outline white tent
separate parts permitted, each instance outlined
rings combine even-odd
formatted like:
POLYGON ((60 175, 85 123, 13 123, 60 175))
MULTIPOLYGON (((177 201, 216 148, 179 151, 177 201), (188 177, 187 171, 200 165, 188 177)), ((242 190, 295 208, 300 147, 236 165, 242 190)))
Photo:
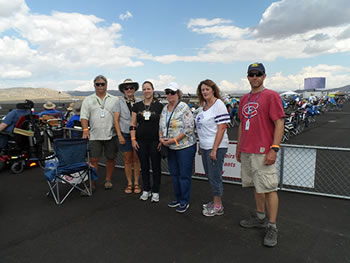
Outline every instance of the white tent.
POLYGON ((287 91, 285 92, 280 94, 280 96, 286 96, 297 95, 299 94, 293 91, 287 91))

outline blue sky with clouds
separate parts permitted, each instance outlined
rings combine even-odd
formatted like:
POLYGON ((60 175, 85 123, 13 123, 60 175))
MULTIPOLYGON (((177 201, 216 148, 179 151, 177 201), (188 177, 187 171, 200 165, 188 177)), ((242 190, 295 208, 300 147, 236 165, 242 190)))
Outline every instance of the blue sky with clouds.
POLYGON ((215 81, 224 92, 231 92, 250 89, 246 77, 246 70, 249 63, 259 61, 265 64, 267 71, 266 87, 276 90, 292 90, 303 88, 304 77, 327 77, 327 89, 350 85, 350 6, 347 0, 297 0, 269 1, 265 0, 245 1, 220 0, 216 1, 200 0, 137 0, 133 1, 105 0, 94 1, 72 0, 49 1, 45 0, 0 0, 0 88, 19 87, 47 87, 62 91, 67 90, 92 90, 92 79, 99 74, 105 75, 109 80, 109 89, 117 89, 117 85, 127 77, 140 82, 147 80, 153 81, 157 90, 162 90, 170 81, 176 81, 185 92, 195 92, 196 86, 201 80, 209 78, 215 81))

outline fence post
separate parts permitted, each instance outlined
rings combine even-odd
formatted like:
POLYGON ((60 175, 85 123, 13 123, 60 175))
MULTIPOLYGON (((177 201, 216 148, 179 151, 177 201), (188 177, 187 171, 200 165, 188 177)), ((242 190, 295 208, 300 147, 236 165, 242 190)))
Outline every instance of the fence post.
POLYGON ((280 150, 281 155, 280 162, 280 179, 279 186, 280 190, 283 190, 283 179, 284 173, 283 175, 284 167, 284 149, 285 148, 281 147, 281 152, 280 150))

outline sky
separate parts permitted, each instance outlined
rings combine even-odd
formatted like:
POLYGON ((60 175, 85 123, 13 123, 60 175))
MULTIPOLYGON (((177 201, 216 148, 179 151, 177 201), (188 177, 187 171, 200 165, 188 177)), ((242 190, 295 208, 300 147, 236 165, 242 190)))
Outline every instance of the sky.
POLYGON ((108 78, 108 89, 118 89, 118 85, 127 77, 140 83, 146 80, 153 81, 156 90, 162 90, 171 82, 177 82, 184 92, 195 93, 198 83, 205 79, 212 79, 224 93, 232 93, 249 90, 249 84, 246 77, 248 64, 260 62, 265 65, 267 77, 265 81, 265 87, 278 91, 304 89, 304 78, 315 77, 326 77, 326 88, 337 88, 350 84, 350 5, 348 0, 285 0, 279 1, 257 0, 146 0, 61 0, 57 1, 39 0, 0 0, 0 88, 22 87, 51 88, 59 91, 80 90, 93 90, 93 78, 101 74, 108 78))

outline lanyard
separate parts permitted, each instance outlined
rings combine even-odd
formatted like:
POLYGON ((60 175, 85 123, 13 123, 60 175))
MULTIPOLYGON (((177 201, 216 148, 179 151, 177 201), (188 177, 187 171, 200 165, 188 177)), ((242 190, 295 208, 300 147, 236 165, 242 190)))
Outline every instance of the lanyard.
POLYGON ((168 135, 168 130, 170 125, 170 121, 173 114, 177 106, 180 102, 181 101, 178 101, 171 113, 168 121, 168 109, 166 109, 167 112, 165 121, 166 123, 166 127, 167 127, 166 131, 166 135, 165 137, 169 136, 168 135))
POLYGON ((101 109, 104 109, 106 98, 107 100, 107 96, 105 96, 103 100, 102 106, 98 98, 96 96, 96 99, 98 103, 99 104, 101 109))
MULTIPOLYGON (((248 121, 251 117, 251 114, 250 101, 249 101, 251 96, 251 92, 250 91, 248 98, 248 104, 247 102, 248 106, 248 121)), ((263 88, 258 94, 255 99, 253 103, 253 104, 257 102, 256 101, 258 100, 258 98, 263 91, 265 89, 263 88)))

